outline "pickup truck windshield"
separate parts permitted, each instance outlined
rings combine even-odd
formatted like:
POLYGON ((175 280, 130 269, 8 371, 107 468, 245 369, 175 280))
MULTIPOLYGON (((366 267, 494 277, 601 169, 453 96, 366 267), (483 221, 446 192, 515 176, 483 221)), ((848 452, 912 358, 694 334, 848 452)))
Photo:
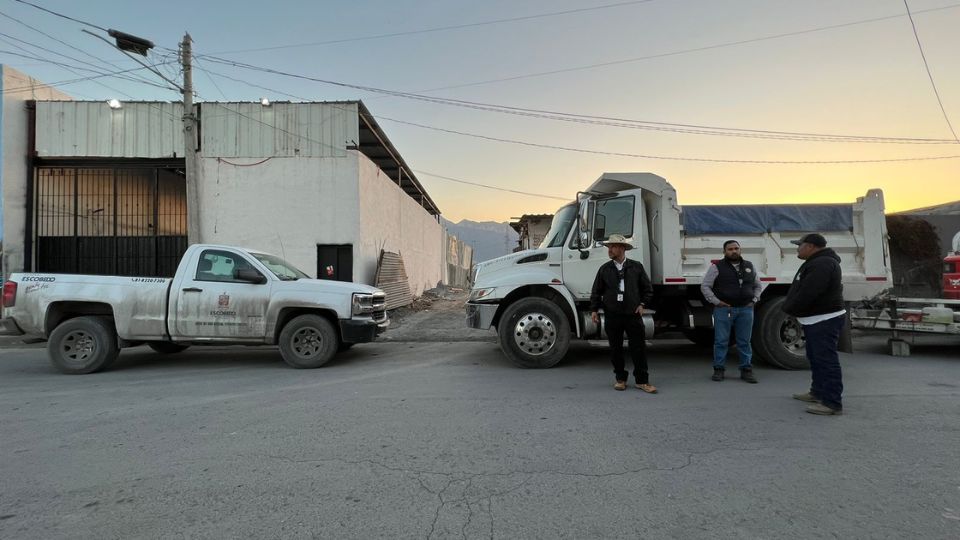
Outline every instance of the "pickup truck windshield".
POLYGON ((279 279, 283 281, 294 281, 302 278, 309 279, 309 276, 292 265, 280 258, 272 255, 260 253, 251 253, 255 258, 263 264, 279 279))
POLYGON ((557 211, 554 217, 549 230, 539 248, 562 246, 573 224, 577 209, 577 205, 575 203, 566 206, 557 211))

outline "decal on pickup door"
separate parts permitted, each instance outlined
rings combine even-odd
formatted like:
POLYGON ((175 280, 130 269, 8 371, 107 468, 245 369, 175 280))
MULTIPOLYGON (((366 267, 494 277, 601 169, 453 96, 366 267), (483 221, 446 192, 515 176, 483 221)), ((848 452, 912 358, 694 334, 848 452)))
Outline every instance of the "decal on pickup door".
POLYGON ((230 303, 230 296, 225 293, 218 296, 218 305, 216 310, 210 312, 210 315, 214 317, 237 317, 237 312, 232 310, 228 310, 230 303))
POLYGON ((22 282, 55 282, 57 278, 49 276, 26 276, 21 279, 22 282))

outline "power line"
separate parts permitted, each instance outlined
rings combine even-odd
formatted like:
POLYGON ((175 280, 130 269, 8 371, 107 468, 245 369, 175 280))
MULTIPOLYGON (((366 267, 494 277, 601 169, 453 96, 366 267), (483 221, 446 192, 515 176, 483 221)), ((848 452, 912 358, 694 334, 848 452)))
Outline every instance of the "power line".
POLYGON ((502 138, 426 125, 382 116, 378 116, 377 120, 384 120, 429 130, 503 143, 580 153, 636 158, 663 160, 720 163, 763 164, 854 164, 923 161, 957 159, 960 155, 935 156, 906 158, 898 158, 843 160, 762 160, 730 159, 653 155, 606 151, 554 145, 502 138))
MULTIPOLYGON (((71 49, 79 52, 97 61, 110 66, 115 69, 123 69, 117 64, 108 61, 99 57, 46 32, 10 15, 0 12, 0 15, 29 29, 42 35, 71 49)), ((54 51, 49 51, 76 61, 80 61, 78 60, 54 51)), ((140 78, 143 81, 148 81, 148 79, 140 78)), ((39 48, 39 46, 31 44, 31 45, 39 48)), ((99 68, 101 66, 93 66, 99 68)))
POLYGON ((266 47, 214 52, 210 54, 232 54, 296 48, 370 40, 412 35, 498 24, 579 13, 653 2, 655 0, 634 0, 596 6, 523 16, 445 26, 373 35, 306 43, 282 45, 266 47))
POLYGON ((910 8, 907 0, 904 0, 904 3, 918 47, 927 74, 938 103, 944 118, 956 142, 960 144, 960 140, 951 123, 944 106, 927 61, 910 8))
POLYGON ((225 101, 229 101, 226 95, 214 78, 211 73, 202 67, 198 58, 194 54, 193 59, 197 61, 196 68, 204 72, 207 77, 218 91, 225 101))
MULTIPOLYGON (((495 190, 537 197, 555 199, 567 201, 568 198, 521 191, 468 181, 419 170, 414 170, 415 173, 453 182, 495 190)), ((252 117, 237 111, 232 110, 224 104, 218 104, 229 111, 268 127, 320 145, 333 149, 333 146, 287 130, 252 117)), ((202 68, 197 68, 203 71, 212 79, 214 75, 222 77, 251 86, 304 101, 310 101, 305 98, 236 78, 228 76, 202 68)))
MULTIPOLYGON (((76 83, 89 81, 106 77, 111 77, 120 74, 132 72, 147 69, 143 67, 137 67, 110 73, 105 73, 91 76, 52 82, 48 83, 43 81, 42 85, 50 87, 63 86, 76 83)), ((9 88, 4 88, 2 93, 13 93, 34 88, 36 87, 34 84, 30 86, 15 87, 9 88)), ((48 60, 44 60, 45 62, 49 62, 48 60)), ((5 51, 0 51, 1 53, 5 51)))
POLYGON ((109 30, 100 26, 60 13, 51 10, 27 1, 25 0, 13 0, 15 1, 35 8, 61 18, 69 20, 94 28, 107 32, 110 31, 109 30))
POLYGON ((205 59, 221 64, 341 87, 421 101, 478 110, 569 122, 586 123, 616 127, 627 127, 635 129, 653 129, 659 131, 674 131, 693 134, 831 142, 894 143, 925 144, 956 144, 956 140, 940 139, 828 134, 737 128, 649 121, 623 118, 579 114, 502 105, 439 97, 354 84, 317 78, 229 60, 209 55, 202 55, 205 59))
POLYGON ((568 201, 572 200, 568 197, 562 197, 508 189, 486 184, 468 181, 451 177, 420 170, 413 170, 418 174, 449 181, 488 189, 536 197, 568 201))
MULTIPOLYGON (((0 50, 0 54, 7 54, 44 62, 62 67, 74 73, 79 75, 76 70, 80 70, 98 74, 95 76, 79 79, 75 79, 71 81, 62 81, 58 83, 43 83, 47 86, 53 86, 73 83, 105 77, 115 77, 118 75, 133 70, 127 70, 110 73, 68 64, 29 54, 24 54, 6 50, 0 50)), ((169 89, 168 87, 155 83, 143 80, 130 79, 121 77, 125 80, 153 86, 164 89, 169 89)), ((7 93, 9 89, 4 88, 3 93, 7 93)))
MULTIPOLYGON (((495 137, 479 134, 443 128, 382 116, 376 116, 374 118, 434 131, 497 142, 571 152, 635 158, 680 161, 719 163, 763 164, 853 164, 903 162, 954 159, 960 158, 960 155, 936 156, 909 158, 897 158, 846 160, 745 160, 673 156, 664 156, 605 151, 553 145, 495 137)), ((266 125, 305 139, 306 137, 277 128, 267 123, 242 115, 266 125)), ((267 87, 252 84, 240 79, 233 80, 270 91, 276 91, 267 87)), ((297 99, 305 99, 300 97, 286 94, 297 99)), ((310 141, 320 144, 318 141, 310 141)))
MULTIPOLYGON (((867 19, 791 32, 765 36, 668 52, 616 60, 558 69, 524 74, 431 88, 417 91, 418 92, 430 92, 491 84, 546 76, 637 62, 680 55, 783 38, 871 23, 900 18, 906 16, 902 14, 867 19)), ((960 2, 950 5, 915 11, 916 14, 932 12, 960 7, 960 2)))
MULTIPOLYGON (((26 57, 43 62, 55 64, 65 68, 76 74, 80 74, 73 70, 76 69, 100 74, 104 74, 103 67, 76 58, 57 51, 40 46, 4 33, 0 32, 0 36, 8 38, 46 52, 48 52, 91 67, 96 69, 85 68, 80 66, 72 66, 47 59, 39 56, 33 51, 28 50, 4 39, 0 38, 0 40, 24 52, 35 56, 26 57)), ((143 79, 126 76, 114 75, 118 78, 130 81, 158 86, 157 84, 143 79)))

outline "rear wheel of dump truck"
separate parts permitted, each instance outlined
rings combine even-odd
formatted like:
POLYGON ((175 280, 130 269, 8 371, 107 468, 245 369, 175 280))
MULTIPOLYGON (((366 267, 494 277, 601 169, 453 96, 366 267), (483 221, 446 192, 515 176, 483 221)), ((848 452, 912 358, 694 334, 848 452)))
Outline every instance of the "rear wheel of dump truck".
POLYGON ((318 368, 330 361, 338 351, 339 345, 338 333, 329 320, 321 316, 309 314, 298 316, 285 325, 281 332, 278 344, 283 358, 286 363, 295 368, 304 369, 318 368))
POLYGON ((111 320, 100 317, 85 316, 67 320, 56 327, 50 335, 48 343, 48 354, 52 365, 58 370, 67 374, 85 374, 97 372, 110 366, 120 353, 116 332, 111 320))
POLYGON ((158 353, 165 354, 175 354, 185 350, 189 347, 185 345, 181 345, 169 342, 148 342, 147 344, 149 348, 158 353))
POLYGON ((763 303, 757 311, 757 323, 754 329, 752 341, 754 352, 769 364, 782 369, 793 370, 809 369, 809 363, 805 354, 805 343, 802 328, 798 321, 793 317, 783 312, 781 308, 786 298, 781 296, 772 299, 763 303))
POLYGON ((498 341, 505 355, 517 366, 523 368, 551 368, 562 360, 569 348, 570 336, 569 322, 563 310, 555 303, 548 299, 539 297, 523 298, 508 306, 503 313, 498 324, 498 341))

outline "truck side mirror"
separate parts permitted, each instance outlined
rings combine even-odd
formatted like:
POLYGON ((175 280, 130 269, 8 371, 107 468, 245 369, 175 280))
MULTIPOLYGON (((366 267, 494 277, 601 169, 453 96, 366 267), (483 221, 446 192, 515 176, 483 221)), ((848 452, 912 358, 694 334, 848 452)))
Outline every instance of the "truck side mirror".
POLYGON ((268 280, 259 272, 252 268, 239 268, 234 270, 234 279, 253 284, 264 284, 268 280))
POLYGON ((579 234, 578 243, 578 248, 582 249, 591 247, 589 244, 590 240, 590 235, 589 231, 580 230, 579 234))

